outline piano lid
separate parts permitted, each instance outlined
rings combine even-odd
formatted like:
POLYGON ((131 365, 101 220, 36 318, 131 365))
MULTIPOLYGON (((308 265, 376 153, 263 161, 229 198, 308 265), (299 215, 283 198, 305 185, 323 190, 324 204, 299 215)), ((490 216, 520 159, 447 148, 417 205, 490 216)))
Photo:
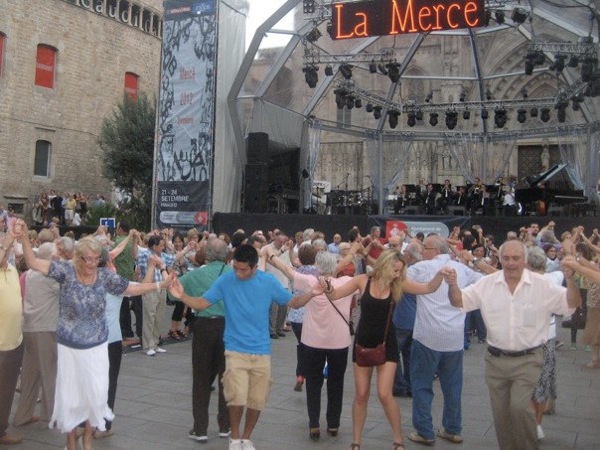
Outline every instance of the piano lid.
POLYGON ((530 188, 538 187, 540 183, 545 183, 557 174, 568 165, 561 162, 561 164, 556 164, 551 168, 547 171, 536 175, 532 175, 525 178, 525 182, 526 181, 530 188))

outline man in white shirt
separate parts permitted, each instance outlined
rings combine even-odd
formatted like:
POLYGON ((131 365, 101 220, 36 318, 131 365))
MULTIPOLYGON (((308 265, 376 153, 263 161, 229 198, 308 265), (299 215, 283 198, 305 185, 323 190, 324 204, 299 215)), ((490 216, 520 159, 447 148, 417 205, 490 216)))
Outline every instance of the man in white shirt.
POLYGON ((487 340, 489 347, 485 356, 486 368, 486 382, 488 386, 494 419, 497 439, 501 449, 537 449, 536 423, 530 402, 533 390, 539 380, 543 359, 542 345, 547 341, 549 321, 552 314, 567 315, 581 304, 581 298, 571 270, 565 268, 566 289, 553 283, 542 275, 526 270, 527 250, 523 242, 512 240, 504 243, 499 250, 503 270, 485 277, 473 285, 463 289, 457 284, 455 274, 449 271, 446 280, 449 285, 449 296, 451 304, 465 312, 480 308, 488 331, 487 340))
MULTIPOLYGON (((410 374, 413 397, 412 419, 415 431, 409 435, 409 440, 426 445, 433 445, 436 437, 433 426, 431 412, 433 397, 433 375, 438 374, 444 400, 442 427, 437 431, 437 436, 455 443, 462 442, 461 432, 462 428, 461 398, 462 394, 465 314, 448 303, 448 286, 443 283, 435 292, 425 295, 417 295, 417 305, 410 361, 410 374)), ((423 261, 410 266, 407 271, 408 278, 418 282, 429 282, 438 270, 445 266, 452 267, 458 275, 459 286, 466 287, 483 276, 465 265, 450 259, 448 243, 441 236, 433 235, 424 239, 423 261)))

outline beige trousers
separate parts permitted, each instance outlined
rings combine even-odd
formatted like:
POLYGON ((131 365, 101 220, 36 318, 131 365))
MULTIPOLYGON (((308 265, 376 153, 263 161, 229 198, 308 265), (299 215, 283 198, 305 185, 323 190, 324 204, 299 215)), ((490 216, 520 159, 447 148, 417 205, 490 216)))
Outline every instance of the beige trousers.
POLYGON ((500 356, 496 357, 486 352, 485 358, 486 364, 486 381, 489 391, 497 438, 501 450, 525 450, 538 448, 535 417, 530 404, 533 391, 540 377, 543 360, 543 351, 540 347, 533 354, 515 357, 500 356))
POLYGON ((142 295, 143 315, 142 345, 144 349, 153 349, 158 346, 158 344, 160 337, 160 324, 166 309, 166 290, 161 290, 159 291, 153 291, 142 295))

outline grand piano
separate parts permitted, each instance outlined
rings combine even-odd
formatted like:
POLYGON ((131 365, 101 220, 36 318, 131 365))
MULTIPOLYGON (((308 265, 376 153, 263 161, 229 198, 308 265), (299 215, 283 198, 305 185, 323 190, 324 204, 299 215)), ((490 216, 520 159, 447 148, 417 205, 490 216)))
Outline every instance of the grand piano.
POLYGON ((563 207, 569 205, 585 203, 587 199, 582 190, 564 189, 555 189, 549 188, 545 185, 549 180, 565 168, 567 164, 562 163, 555 165, 547 171, 539 174, 526 177, 522 182, 518 184, 515 190, 515 201, 520 204, 524 215, 530 214, 541 215, 546 215, 548 210, 552 206, 556 206, 563 207))

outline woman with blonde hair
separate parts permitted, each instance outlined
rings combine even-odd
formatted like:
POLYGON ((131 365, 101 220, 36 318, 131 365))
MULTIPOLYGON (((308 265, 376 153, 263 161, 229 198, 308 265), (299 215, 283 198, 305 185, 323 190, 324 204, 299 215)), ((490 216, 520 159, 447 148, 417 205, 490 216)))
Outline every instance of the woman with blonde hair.
POLYGON ((358 275, 342 286, 333 288, 331 278, 322 278, 321 284, 328 298, 334 300, 347 296, 357 290, 361 293, 359 302, 361 314, 354 342, 353 354, 355 389, 355 396, 353 404, 353 437, 352 450, 359 450, 363 428, 366 419, 373 369, 377 370, 377 390, 378 396, 392 429, 394 441, 393 446, 394 450, 403 449, 403 440, 399 407, 392 394, 393 383, 399 356, 394 326, 389 325, 395 304, 399 301, 404 292, 415 294, 425 294, 433 292, 439 287, 443 278, 440 271, 428 284, 418 283, 406 278, 406 260, 399 250, 391 249, 383 252, 377 260, 370 274, 358 275), (364 367, 357 364, 356 345, 369 348, 375 347, 384 342, 386 357, 384 363, 373 367, 364 367))
MULTIPOLYGON (((67 433, 67 450, 75 450, 77 446, 77 426, 84 421, 83 449, 88 450, 92 448, 92 434, 95 428, 105 431, 105 418, 111 421, 114 416, 107 403, 109 382, 108 333, 105 311, 106 307, 106 294, 133 296, 164 289, 174 281, 175 274, 161 282, 140 284, 125 279, 108 269, 99 267, 102 245, 94 238, 83 238, 76 244, 72 261, 51 261, 38 258, 33 251, 29 240, 25 222, 19 218, 12 230, 12 235, 22 243, 25 260, 30 268, 57 281, 60 285, 59 300, 59 314, 56 332, 57 346, 57 373, 54 408, 50 424, 59 428, 63 433, 67 433)), ((152 260, 152 265, 161 264, 152 260)))

